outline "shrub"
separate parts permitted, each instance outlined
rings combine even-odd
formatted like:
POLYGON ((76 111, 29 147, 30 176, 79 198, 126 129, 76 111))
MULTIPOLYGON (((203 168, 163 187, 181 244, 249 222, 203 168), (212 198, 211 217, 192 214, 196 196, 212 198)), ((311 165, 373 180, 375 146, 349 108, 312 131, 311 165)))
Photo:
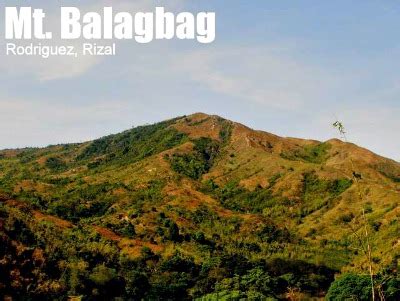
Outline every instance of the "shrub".
POLYGON ((169 221, 168 231, 167 238, 170 240, 174 242, 179 242, 181 241, 181 237, 179 233, 179 228, 175 222, 171 221, 169 221))
MULTIPOLYGON (((86 160, 98 157, 103 156, 107 159, 98 162, 102 163, 110 161, 118 161, 122 164, 126 164, 128 162, 134 162, 152 155, 157 154, 167 149, 169 149, 182 143, 187 139, 186 135, 174 129, 169 127, 176 119, 151 125, 141 126, 132 129, 115 135, 108 136, 95 140, 86 147, 77 157, 78 160, 86 160)), ((97 163, 95 164, 90 164, 90 168, 95 168, 97 163)))
POLYGON ((328 291, 326 298, 328 301, 332 300, 354 300, 367 301, 371 299, 371 282, 369 276, 365 275, 349 274, 345 274, 333 282, 328 291))
POLYGON ((209 184, 206 189, 212 193, 221 203, 225 207, 229 209, 241 212, 245 212, 260 213, 266 208, 275 206, 278 200, 275 196, 272 195, 272 190, 260 187, 256 187, 252 192, 240 186, 236 181, 231 181, 221 188, 215 185, 209 184))
POLYGON ((331 147, 331 145, 327 143, 321 143, 314 145, 309 145, 302 147, 300 147, 292 151, 288 152, 281 153, 281 157, 285 159, 292 160, 296 160, 303 161, 311 163, 321 163, 325 162, 328 156, 327 152, 331 147))
POLYGON ((142 300, 143 298, 150 288, 150 286, 148 278, 146 274, 140 271, 134 270, 130 270, 124 276, 126 282, 125 286, 125 290, 128 297, 132 298, 135 300, 142 300))
POLYGON ((102 286, 104 286, 115 278, 116 278, 116 271, 113 269, 107 267, 103 264, 100 264, 95 267, 89 277, 95 284, 102 286))
POLYGON ((269 243, 274 242, 287 243, 291 241, 292 241, 292 236, 290 232, 286 229, 282 229, 271 223, 266 225, 261 229, 261 230, 257 232, 257 236, 259 237, 261 241, 269 243))
POLYGON ((51 157, 46 160, 45 166, 54 172, 58 171, 62 171, 66 169, 67 168, 67 164, 61 159, 57 157, 51 157))
POLYGON ((215 158, 219 155, 220 143, 216 141, 209 138, 201 138, 194 141, 194 149, 192 153, 186 154, 174 154, 170 160, 171 166, 173 170, 179 173, 187 176, 193 179, 199 179, 201 176, 209 171, 213 165, 215 158))
POLYGON ((122 229, 120 233, 130 238, 132 238, 136 236, 136 233, 134 225, 133 225, 129 222, 128 221, 122 229))
POLYGON ((339 216, 339 221, 343 222, 344 223, 350 223, 354 218, 354 214, 352 213, 345 213, 339 216))
POLYGON ((185 175, 193 179, 199 179, 207 170, 205 162, 203 159, 193 154, 181 154, 183 155, 174 154, 171 161, 171 165, 172 169, 178 173, 185 175))
POLYGON ((308 215, 315 211, 320 209, 329 204, 329 201, 340 195, 345 191, 351 186, 353 182, 348 179, 341 179, 329 180, 321 179, 313 172, 308 172, 303 174, 303 196, 304 204, 300 210, 300 216, 303 217, 308 215))

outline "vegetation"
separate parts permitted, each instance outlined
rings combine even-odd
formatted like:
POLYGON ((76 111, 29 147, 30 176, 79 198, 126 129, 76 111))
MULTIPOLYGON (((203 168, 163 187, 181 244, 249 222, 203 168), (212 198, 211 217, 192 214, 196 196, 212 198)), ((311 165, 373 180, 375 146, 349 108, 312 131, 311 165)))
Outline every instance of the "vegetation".
POLYGON ((398 265, 400 220, 397 176, 400 164, 371 154, 350 144, 293 140, 253 131, 218 117, 196 114, 191 116, 136 128, 86 143, 14 150, 0 151, 0 298, 10 296, 17 300, 64 300, 74 297, 86 300, 282 300, 307 300, 325 297, 329 300, 369 300, 373 289, 377 299, 400 300, 398 265), (371 257, 365 255, 365 227, 367 226, 371 257), (373 267, 373 287, 368 271, 369 266, 373 267), (365 197, 360 201, 359 192, 365 197))
POLYGON ((315 163, 319 164, 324 162, 328 156, 327 152, 330 148, 330 145, 327 143, 319 143, 317 144, 307 145, 303 147, 299 147, 293 150, 282 152, 281 155, 284 158, 290 160, 300 160, 311 163, 315 163))
POLYGON ((323 180, 318 178, 315 173, 311 172, 312 173, 305 173, 303 176, 303 196, 304 204, 301 208, 301 216, 303 217, 308 215, 315 211, 320 209, 325 206, 329 206, 330 201, 331 202, 349 188, 350 188, 352 184, 352 180, 347 179, 343 178, 336 179, 332 181, 328 180, 323 180))
MULTIPOLYGON (((348 273, 341 276, 333 282, 328 291, 326 298, 328 300, 345 300, 349 299, 362 300, 371 300, 371 284, 369 275, 348 273)), ((392 301, 399 300, 400 296, 400 279, 397 271, 392 271, 387 275, 381 274, 377 276, 377 280, 376 295, 385 300, 392 301)))
POLYGON ((347 179, 342 178, 336 179, 332 181, 319 179, 314 172, 303 174, 303 188, 301 196, 303 200, 303 204, 297 204, 293 201, 275 194, 273 189, 276 179, 276 175, 270 179, 270 186, 266 188, 258 186, 253 190, 248 190, 242 187, 235 181, 229 182, 221 188, 211 180, 206 183, 205 191, 210 193, 220 201, 223 206, 229 209, 241 212, 262 213, 267 208, 272 208, 282 204, 289 206, 297 206, 300 213, 301 217, 307 216, 313 212, 322 208, 339 196, 352 185, 352 181, 347 179))
POLYGON ((152 125, 140 126, 116 135, 111 135, 94 141, 87 146, 77 157, 78 160, 86 160, 96 158, 100 158, 97 163, 112 161, 118 161, 122 164, 126 164, 128 162, 134 162, 169 149, 182 143, 186 140, 186 136, 169 127, 175 120, 170 120, 152 125))
POLYGON ((186 154, 174 154, 171 159, 171 168, 175 171, 179 173, 187 176, 193 179, 198 179, 204 174, 208 172, 211 168, 215 160, 218 155, 220 147, 220 143, 209 138, 202 138, 193 141, 194 145, 194 149, 192 153, 186 154))
MULTIPOLYGON (((193 259, 178 252, 164 258, 154 254, 150 248, 143 248, 136 260, 119 254, 118 247, 114 242, 101 237, 98 233, 87 228, 79 227, 60 229, 48 222, 36 222, 27 207, 16 210, 4 205, 0 212, 3 225, 1 256, 7 256, 8 260, 2 261, 0 265, 1 274, 0 282, 7 290, 4 292, 18 296, 49 298, 65 295, 86 295, 107 297, 140 298, 151 299, 155 298, 172 299, 208 298, 208 294, 217 294, 237 289, 240 296, 250 296, 259 292, 259 296, 276 297, 285 292, 288 285, 295 285, 310 293, 326 290, 332 280, 334 271, 299 261, 292 262, 280 260, 264 261, 253 261, 239 255, 232 255, 221 249, 213 248, 212 256, 201 264, 195 263, 193 259), (11 241, 18 241, 19 245, 14 245, 11 241), (214 282, 216 290, 212 293, 214 282), (35 281, 28 281, 31 277, 35 281)), ((179 228, 171 221, 167 237, 173 241, 179 241, 179 228)), ((194 235, 196 241, 204 244, 204 238, 194 235)))

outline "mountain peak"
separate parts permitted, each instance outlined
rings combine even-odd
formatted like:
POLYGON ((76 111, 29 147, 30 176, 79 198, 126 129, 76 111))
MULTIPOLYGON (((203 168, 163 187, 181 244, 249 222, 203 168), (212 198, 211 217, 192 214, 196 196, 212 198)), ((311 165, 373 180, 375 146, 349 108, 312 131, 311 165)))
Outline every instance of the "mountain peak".
MULTIPOLYGON (((0 243, 8 246, 0 251, 19 249, 11 255, 13 265, 4 270, 15 271, 20 268, 23 273, 31 266, 36 269, 26 275, 31 279, 40 267, 35 260, 41 257, 46 265, 35 281, 43 281, 42 274, 51 279, 40 287, 47 287, 53 282, 63 290, 63 275, 75 273, 78 266, 89 290, 76 292, 85 295, 98 282, 99 289, 104 289, 104 280, 113 277, 112 285, 121 277, 125 277, 120 286, 132 284, 132 279, 146 277, 146 286, 152 286, 156 293, 148 295, 150 299, 165 291, 159 284, 170 285, 172 290, 185 283, 182 294, 191 293, 210 280, 216 283, 225 278, 234 283, 235 268, 246 277, 259 277, 259 268, 266 270, 265 276, 283 283, 289 274, 298 271, 305 287, 317 279, 330 279, 326 283, 332 282, 334 273, 340 270, 361 270, 366 262, 363 254, 349 251, 349 239, 365 220, 360 209, 365 209, 366 218, 371 225, 371 239, 374 243, 374 269, 378 272, 378 265, 388 264, 400 253, 394 250, 399 246, 397 234, 400 198, 400 164, 377 155, 353 144, 334 139, 325 142, 283 137, 250 128, 215 115, 196 113, 190 115, 136 128, 81 144, 60 145, 44 148, 0 152, 0 243), (131 274, 131 266, 142 269, 139 275, 131 274), (35 264, 24 264, 31 253, 35 264), (310 275, 303 274, 310 269, 310 275)), ((318 290, 306 291, 311 296, 318 297, 328 286, 318 286, 318 290)), ((211 289, 207 284, 200 292, 211 289)))

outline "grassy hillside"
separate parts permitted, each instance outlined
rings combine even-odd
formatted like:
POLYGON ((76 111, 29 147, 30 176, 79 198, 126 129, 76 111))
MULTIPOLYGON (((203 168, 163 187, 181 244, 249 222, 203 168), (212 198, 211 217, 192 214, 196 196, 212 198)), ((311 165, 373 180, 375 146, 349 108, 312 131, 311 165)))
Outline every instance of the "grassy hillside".
POLYGON ((55 145, 44 148, 0 151, 0 294, 22 299, 64 299, 68 296, 79 296, 86 300, 122 298, 136 300, 180 300, 188 299, 211 300, 269 300, 282 299, 295 300, 324 298, 326 293, 329 300, 343 300, 348 297, 369 301, 368 262, 363 250, 366 228, 372 249, 372 263, 376 281, 387 300, 398 300, 400 296, 397 259, 400 255, 400 164, 352 144, 335 139, 324 142, 279 137, 268 133, 257 131, 219 117, 199 113, 151 125, 139 127, 82 144, 55 145), (360 289, 343 297, 337 292, 345 292, 347 287, 360 289))

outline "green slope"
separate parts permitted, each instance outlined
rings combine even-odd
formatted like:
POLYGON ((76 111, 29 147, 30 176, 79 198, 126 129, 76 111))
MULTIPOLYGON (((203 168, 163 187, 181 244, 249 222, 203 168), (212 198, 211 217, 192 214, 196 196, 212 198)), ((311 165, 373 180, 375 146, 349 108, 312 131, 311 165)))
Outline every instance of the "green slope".
POLYGON ((68 296, 81 295, 88 299, 166 299, 177 300, 201 298, 205 300, 274 299, 323 297, 334 280, 334 273, 352 272, 363 276, 367 270, 367 258, 363 253, 358 236, 363 244, 363 225, 367 223, 372 249, 373 267, 377 282, 383 274, 389 279, 382 288, 387 291, 387 300, 396 300, 396 259, 400 254, 399 216, 400 164, 376 155, 362 148, 336 140, 324 142, 279 137, 271 134, 252 130, 242 125, 218 117, 199 113, 151 125, 143 126, 82 144, 57 145, 39 149, 4 150, 0 152, 0 288, 3 293, 21 298, 62 299, 68 296), (353 178, 353 171, 363 176, 357 185, 353 178), (366 214, 366 223, 361 214, 363 208, 366 214))

